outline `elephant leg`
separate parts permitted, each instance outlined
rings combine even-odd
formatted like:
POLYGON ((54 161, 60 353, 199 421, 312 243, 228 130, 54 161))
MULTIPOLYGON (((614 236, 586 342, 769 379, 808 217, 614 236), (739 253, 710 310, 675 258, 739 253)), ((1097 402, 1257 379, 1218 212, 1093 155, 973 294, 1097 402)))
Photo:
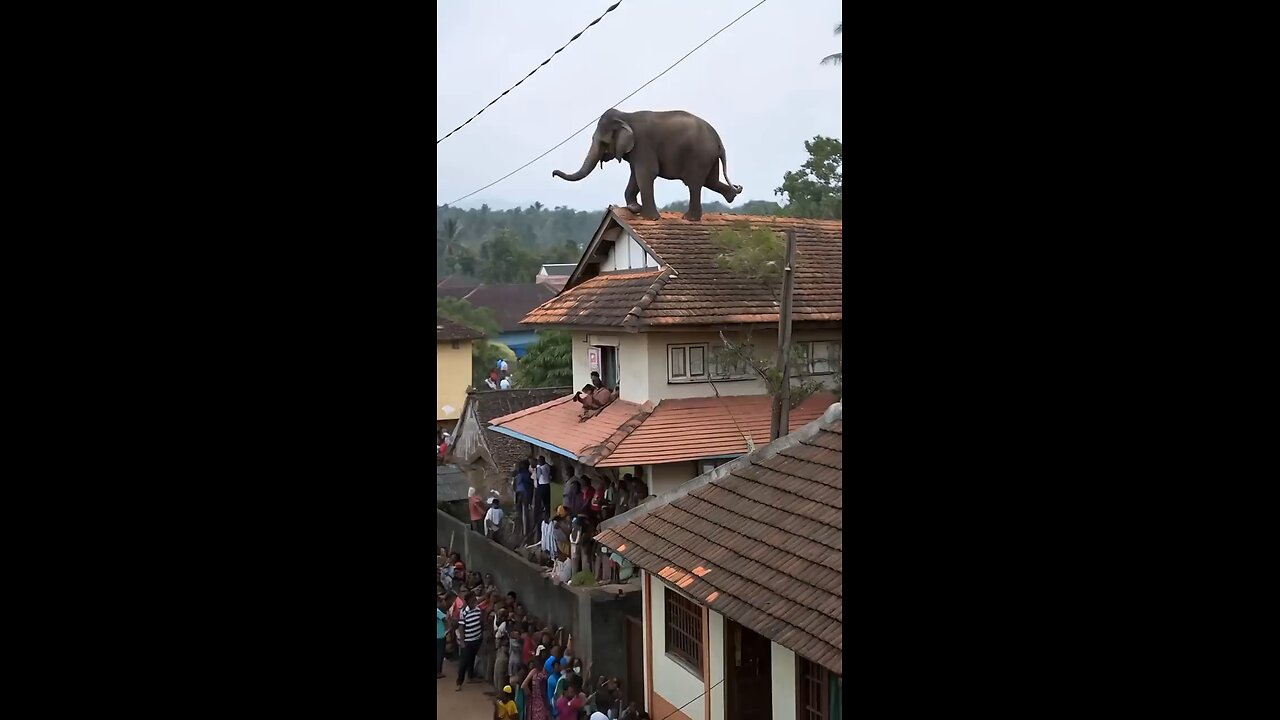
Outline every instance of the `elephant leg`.
POLYGON ((715 165, 712 169, 705 181, 704 185, 709 189, 723 196, 728 203, 732 203, 737 196, 742 192, 741 186, 731 186, 720 181, 719 178, 719 166, 715 165))
POLYGON ((634 168, 632 168, 625 194, 626 208, 633 213, 639 214, 642 209, 638 199, 640 189, 634 168))
POLYGON ((702 186, 699 184, 689 184, 690 199, 688 209, 683 216, 685 220, 696 222, 701 220, 702 214, 701 198, 700 198, 702 186))
POLYGON ((634 170, 639 187, 642 203, 641 217, 651 220, 656 220, 660 218, 660 214, 656 206, 656 199, 654 193, 654 184, 657 174, 656 169, 639 168, 634 170))

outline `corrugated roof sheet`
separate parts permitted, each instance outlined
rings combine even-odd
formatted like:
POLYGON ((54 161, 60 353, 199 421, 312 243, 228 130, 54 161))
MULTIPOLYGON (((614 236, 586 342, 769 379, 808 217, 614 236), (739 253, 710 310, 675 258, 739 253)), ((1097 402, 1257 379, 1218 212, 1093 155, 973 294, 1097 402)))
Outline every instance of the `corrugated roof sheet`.
POLYGON ((619 517, 604 522, 596 539, 640 567, 677 585, 712 609, 842 676, 842 425, 840 405, 833 405, 826 414, 809 425, 619 517))
MULTIPOLYGON (((641 424, 624 438, 610 454, 598 463, 598 467, 616 467, 685 461, 708 457, 745 454, 749 449, 744 435, 751 437, 755 446, 760 447, 768 443, 770 437, 772 398, 767 395, 662 400, 641 424)), ((821 415, 835 400, 834 394, 821 392, 815 394, 790 411, 788 432, 797 430, 821 415)))
MULTIPOLYGON (((609 207, 600 235, 613 222, 623 227, 651 249, 661 265, 661 275, 652 271, 599 275, 576 284, 529 313, 522 321, 527 324, 570 324, 600 326, 618 325, 635 329, 733 323, 777 323, 779 308, 765 287, 717 267, 718 250, 711 235, 741 221, 780 232, 795 230, 797 241, 793 303, 793 322, 826 322, 842 320, 842 221, 708 213, 698 222, 685 221, 679 213, 664 212, 658 220, 646 220, 623 208, 609 207), (604 279, 621 277, 630 278, 626 282, 604 279)), ((590 248, 582 262, 594 259, 590 248)))

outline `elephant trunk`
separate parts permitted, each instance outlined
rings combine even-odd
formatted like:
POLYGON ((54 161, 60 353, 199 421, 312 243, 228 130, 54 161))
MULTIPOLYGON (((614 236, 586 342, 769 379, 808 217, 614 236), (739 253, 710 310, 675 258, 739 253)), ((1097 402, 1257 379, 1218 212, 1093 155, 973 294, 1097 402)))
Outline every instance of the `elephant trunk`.
POLYGON ((600 145, 593 139, 591 147, 580 169, 575 173, 567 175, 559 170, 553 172, 554 176, 559 177, 568 181, 575 182, 582 179, 588 175, 594 170, 597 163, 602 163, 600 145))

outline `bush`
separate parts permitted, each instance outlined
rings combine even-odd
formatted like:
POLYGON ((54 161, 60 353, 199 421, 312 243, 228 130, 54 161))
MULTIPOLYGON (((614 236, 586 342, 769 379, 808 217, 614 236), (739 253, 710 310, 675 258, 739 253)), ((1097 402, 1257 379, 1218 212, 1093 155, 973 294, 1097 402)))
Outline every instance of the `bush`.
POLYGON ((572 585, 576 587, 589 587, 597 584, 596 578, 594 573, 590 571, 581 571, 574 575, 571 580, 572 585))

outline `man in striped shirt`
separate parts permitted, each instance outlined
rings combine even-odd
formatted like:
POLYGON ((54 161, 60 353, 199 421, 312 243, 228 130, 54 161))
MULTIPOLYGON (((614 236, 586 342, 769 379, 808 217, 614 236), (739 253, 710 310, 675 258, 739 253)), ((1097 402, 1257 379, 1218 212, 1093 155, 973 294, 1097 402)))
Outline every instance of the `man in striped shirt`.
POLYGON ((469 672, 472 682, 480 681, 475 672, 474 666, 476 657, 482 643, 482 612, 477 606, 476 596, 472 593, 467 593, 465 601, 465 606, 460 612, 455 625, 462 627, 464 644, 460 656, 456 691, 461 691, 464 680, 469 672))

